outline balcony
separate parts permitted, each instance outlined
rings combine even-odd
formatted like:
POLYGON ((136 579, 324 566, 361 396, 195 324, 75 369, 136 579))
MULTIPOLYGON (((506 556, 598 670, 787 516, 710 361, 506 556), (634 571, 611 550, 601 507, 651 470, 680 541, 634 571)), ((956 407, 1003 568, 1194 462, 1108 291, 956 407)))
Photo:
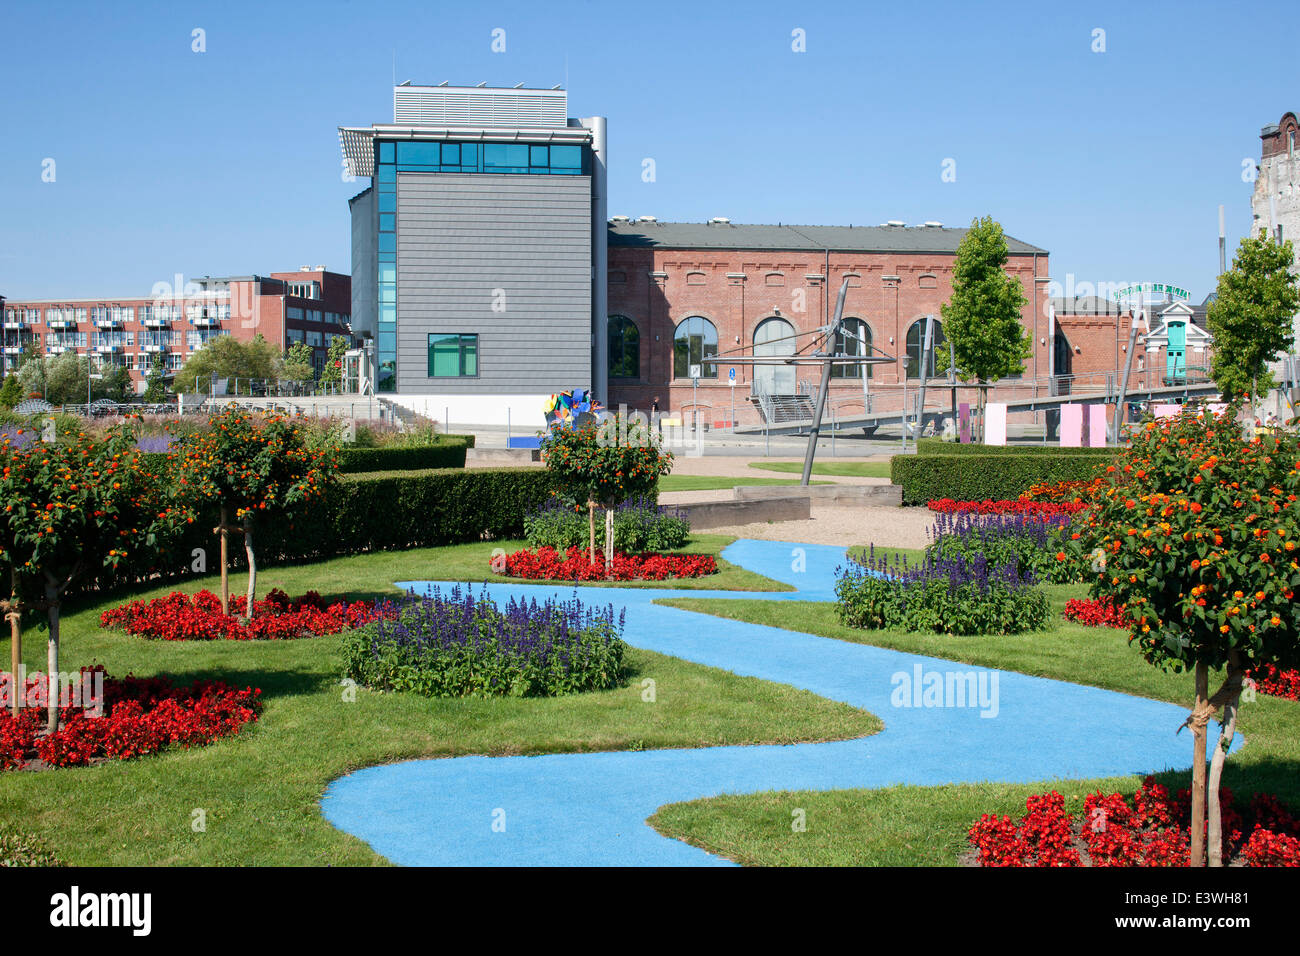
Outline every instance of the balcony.
POLYGON ((163 353, 169 351, 169 346, 155 343, 145 343, 142 347, 143 352, 151 354, 163 353))
POLYGON ((47 354, 54 355, 61 354, 67 351, 71 350, 75 351, 75 347, 61 344, 50 343, 52 344, 47 344, 46 350, 47 354))
POLYGON ((120 319, 107 318, 105 319, 95 319, 94 326, 99 329, 117 329, 122 327, 123 323, 120 319))
POLYGON ((190 318, 191 324, 198 328, 215 328, 220 326, 221 319, 215 316, 196 316, 190 318))
POLYGON ((48 327, 52 329, 75 329, 77 325, 76 321, 67 319, 52 319, 47 322, 48 327))
POLYGON ((7 320, 3 324, 4 331, 24 331, 26 328, 25 324, 20 320, 11 321, 7 320))
POLYGON ((157 318, 152 317, 142 320, 143 327, 151 329, 170 329, 170 319, 164 318, 157 318))
POLYGON ((102 343, 95 346, 95 351, 99 354, 111 354, 122 350, 123 346, 122 343, 102 343))
POLYGON ((21 355, 22 351, 22 346, 5 346, 3 350, 5 355, 21 355))

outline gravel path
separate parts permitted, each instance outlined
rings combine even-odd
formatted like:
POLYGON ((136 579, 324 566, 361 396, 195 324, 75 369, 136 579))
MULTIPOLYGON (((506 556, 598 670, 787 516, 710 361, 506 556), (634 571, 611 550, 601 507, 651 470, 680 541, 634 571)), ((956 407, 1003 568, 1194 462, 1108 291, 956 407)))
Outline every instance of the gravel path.
POLYGON ((859 544, 921 549, 928 543, 928 531, 934 520, 934 514, 924 507, 831 506, 812 504, 811 518, 806 520, 754 523, 708 529, 705 533, 734 535, 739 538, 808 543, 846 547, 859 544))

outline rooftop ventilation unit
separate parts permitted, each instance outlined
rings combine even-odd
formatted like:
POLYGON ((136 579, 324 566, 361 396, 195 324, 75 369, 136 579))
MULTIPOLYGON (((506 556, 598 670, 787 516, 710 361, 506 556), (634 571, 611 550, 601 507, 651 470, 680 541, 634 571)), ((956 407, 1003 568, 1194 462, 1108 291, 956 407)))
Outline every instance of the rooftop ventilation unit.
POLYGON ((923 225, 929 228, 943 228, 943 223, 939 221, 932 221, 926 221, 923 225))
POLYGON ((310 266, 304 265, 300 267, 300 272, 308 272, 312 271, 310 266))
POLYGON ((625 215, 616 215, 611 217, 610 221, 614 223, 626 223, 630 221, 629 217, 625 215))
POLYGON ((315 267, 315 271, 323 272, 327 270, 325 265, 318 265, 315 267))
POLYGON ((653 216, 641 216, 637 218, 639 222, 648 223, 657 223, 657 217, 653 216))
POLYGON ((905 227, 906 223, 900 220, 889 220, 885 225, 892 227, 905 227))
POLYGON ((713 217, 709 220, 709 224, 714 225, 729 225, 731 221, 728 217, 713 217))

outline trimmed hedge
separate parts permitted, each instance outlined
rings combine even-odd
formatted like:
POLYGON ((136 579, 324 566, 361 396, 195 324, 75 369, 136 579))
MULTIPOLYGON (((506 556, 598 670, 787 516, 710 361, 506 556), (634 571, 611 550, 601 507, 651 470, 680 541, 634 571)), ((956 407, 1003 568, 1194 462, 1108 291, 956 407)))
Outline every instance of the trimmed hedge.
POLYGON ((932 500, 946 498, 971 501, 1015 499, 1034 484, 1078 480, 1090 480, 1109 460, 1109 456, 1044 454, 1040 455, 1024 454, 948 455, 895 455, 891 460, 891 482, 903 488, 903 505, 923 505, 932 500))
MULTIPOLYGON (((532 468, 476 469, 463 468, 342 475, 330 488, 323 499, 283 520, 261 522, 256 526, 254 544, 259 567, 378 551, 391 551, 492 540, 524 538, 524 516, 533 513, 552 495, 553 479, 547 470, 532 468)), ((212 530, 218 525, 219 503, 207 502, 167 554, 150 556, 167 577, 189 574, 195 548, 205 550, 209 569, 217 568, 218 541, 212 530)), ((232 569, 245 566, 241 534, 232 535, 230 553, 232 569)))
POLYGON ((993 446, 974 443, 965 444, 933 438, 921 438, 917 446, 917 454, 925 456, 936 455, 961 456, 974 455, 1031 455, 1055 457, 1097 457, 1108 458, 1113 457, 1116 452, 1114 448, 1044 446, 1040 445, 1017 445, 993 446))
POLYGON ((385 471, 400 471, 448 468, 464 468, 467 450, 473 443, 473 436, 448 436, 435 445, 415 446, 390 446, 367 448, 344 447, 338 452, 339 470, 344 473, 365 473, 385 471))

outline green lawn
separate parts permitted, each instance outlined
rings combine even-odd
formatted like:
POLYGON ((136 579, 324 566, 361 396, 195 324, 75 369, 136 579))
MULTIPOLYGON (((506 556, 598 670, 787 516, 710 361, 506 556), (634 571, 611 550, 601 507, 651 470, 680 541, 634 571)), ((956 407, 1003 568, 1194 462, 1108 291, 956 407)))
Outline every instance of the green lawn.
MULTIPOLYGON (((628 654, 633 675, 625 688, 552 699, 432 700, 413 695, 359 692, 355 703, 344 702, 338 636, 279 642, 152 642, 99 628, 98 613, 125 598, 74 604, 63 617, 61 666, 66 670, 99 661, 113 674, 165 674, 186 682, 202 676, 262 688, 265 707, 261 720, 237 736, 202 748, 83 768, 0 773, 0 827, 35 834, 63 861, 79 865, 361 865, 383 863, 365 844, 330 827, 319 814, 318 801, 329 781, 356 768, 404 759, 469 754, 510 754, 796 742, 847 738, 875 732, 882 725, 872 714, 791 688, 635 649, 628 654), (640 680, 656 680, 656 703, 642 702, 640 680), (207 832, 194 833, 190 824, 194 809, 206 811, 207 832)), ((263 570, 258 592, 279 586, 293 596, 315 587, 328 596, 367 597, 391 592, 390 581, 406 579, 484 580, 491 543, 344 558, 316 564, 263 570)), ((704 586, 755 587, 768 582, 750 572, 728 567, 704 586)), ((29 669, 42 667, 43 635, 29 627, 23 653, 29 669)), ((699 535, 689 549, 716 552, 731 539, 699 535)), ((216 578, 186 582, 186 591, 218 587, 216 578)), ((157 596, 169 587, 136 591, 139 596, 157 596)), ((0 642, 0 659, 8 661, 8 639, 0 642)))
MULTIPOLYGON (((851 462, 821 461, 813 464, 814 475, 887 478, 891 475, 889 461, 879 462, 851 462)), ((750 463, 750 467, 770 471, 802 475, 803 466, 801 462, 762 461, 750 463)))
MULTIPOLYGON (((1059 781, 1022 785, 991 784, 726 796, 665 806, 651 820, 659 831, 744 863, 772 865, 955 865, 966 848, 966 830, 984 812, 1023 815, 1026 796, 1056 787, 1081 810, 1083 796, 1099 787, 1131 794, 1142 782, 1135 776, 1105 780, 1059 781), (807 832, 791 832, 791 810, 806 810, 807 832)), ((1085 596, 1083 586, 1050 586, 1055 621, 1048 630, 1028 635, 960 637, 853 629, 839 623, 833 604, 809 602, 766 602, 750 600, 669 599, 662 604, 903 651, 1085 684, 1188 706, 1193 693, 1190 676, 1166 674, 1146 664, 1121 632, 1069 623, 1058 617, 1067 598, 1085 596)), ((1254 792, 1272 792, 1295 807, 1300 804, 1300 704, 1259 694, 1256 701, 1243 704, 1238 727, 1248 744, 1228 760, 1222 782, 1244 801, 1254 792)), ((1189 773, 1164 775, 1159 778, 1174 791, 1188 785, 1189 773)), ((1187 757, 1191 762, 1191 740, 1187 738, 1187 757)))
MULTIPOLYGON (((800 479, 789 479, 754 477, 731 477, 680 475, 667 475, 659 479, 659 492, 666 492, 712 490, 725 489, 742 486, 797 485, 800 479)), ((813 482, 813 484, 828 484, 828 482, 813 482)))

